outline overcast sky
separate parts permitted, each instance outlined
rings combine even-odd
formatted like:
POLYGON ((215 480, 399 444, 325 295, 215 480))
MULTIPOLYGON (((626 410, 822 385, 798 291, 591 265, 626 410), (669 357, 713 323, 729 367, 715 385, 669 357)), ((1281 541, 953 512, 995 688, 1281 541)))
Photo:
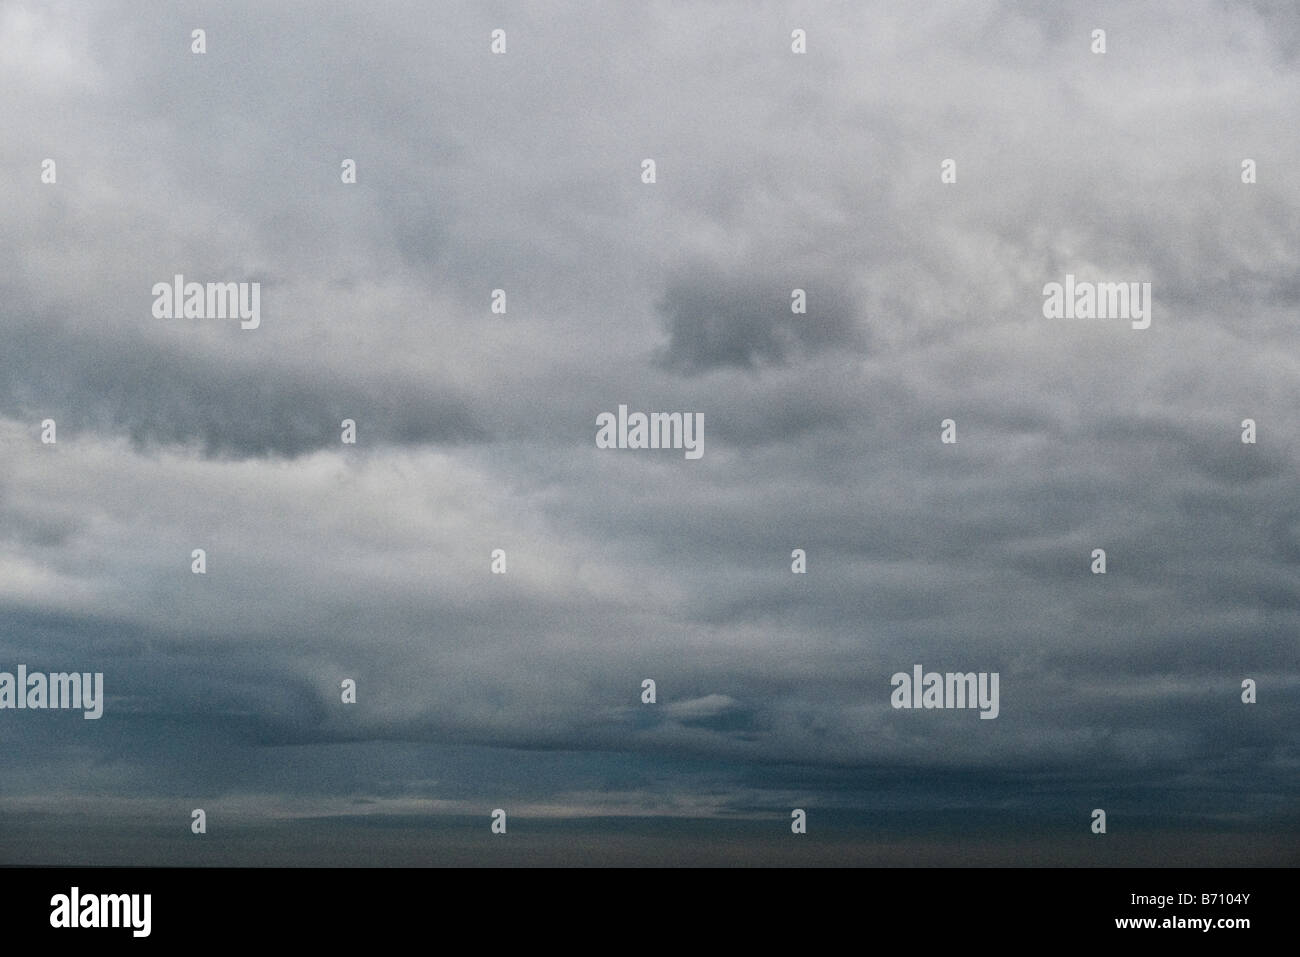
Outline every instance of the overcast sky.
POLYGON ((1046 3, 6 3, 0 4, 0 324, 0 671, 104 671, 105 715, 0 710, 0 863, 513 862, 676 862, 1300 862, 1300 423, 1300 172, 1300 15, 1291 3, 1046 3), (890 675, 913 668, 1000 673, 1000 712, 892 709, 890 675), (596 416, 618 408, 703 413, 705 453, 596 449, 596 416), (1065 279, 1152 283, 1152 324, 1044 318, 1043 288, 1065 279), (154 317, 152 287, 178 274, 199 282, 261 282, 261 324, 154 317), (808 810, 808 835, 790 834, 790 809, 808 810), (506 839, 487 828, 496 807, 510 814, 506 839), (190 835, 190 809, 203 807, 210 833, 190 835), (1092 808, 1108 813, 1106 836, 1089 834, 1092 808), (791 289, 807 290, 808 315, 791 314, 791 289), (207 575, 190 574, 192 549, 207 550, 207 575), (357 421, 357 445, 340 443, 341 419, 357 421), (1090 573, 1092 549, 1107 550, 1107 575, 1090 573), (341 679, 357 680, 357 704, 340 702, 341 679), (1258 704, 1241 703, 1242 679, 1258 682, 1258 704), (57 445, 39 441, 44 418, 57 420, 57 445), (657 681, 657 704, 641 704, 642 679, 657 681), (807 574, 791 573, 793 548, 807 550, 807 574), (1257 421, 1258 443, 1241 443, 1242 419, 1257 421), (494 548, 506 550, 507 574, 489 572, 494 548), (791 53, 793 29, 807 30, 807 54, 791 53))

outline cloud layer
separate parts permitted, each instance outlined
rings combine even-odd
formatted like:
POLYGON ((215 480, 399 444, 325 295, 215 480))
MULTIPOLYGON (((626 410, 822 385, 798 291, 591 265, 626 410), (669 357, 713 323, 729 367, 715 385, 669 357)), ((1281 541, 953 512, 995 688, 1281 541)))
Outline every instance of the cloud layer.
MULTIPOLYGON (((314 821, 390 818, 418 830, 426 815, 478 833, 494 806, 547 826, 529 862, 553 860, 577 832, 601 860, 671 860, 701 834, 719 833, 718 859, 776 860, 792 807, 809 808, 811 861, 1092 861, 1157 862, 1199 834, 1205 863, 1251 852, 1294 864, 1300 811, 1300 506, 1296 506, 1300 191, 1294 174, 1300 21, 1288 4, 1102 4, 1090 12, 991 1, 971 4, 450 5, 435 18, 420 3, 359 7, 8 4, 0 13, 10 134, 2 139, 0 426, 0 668, 103 670, 106 717, 0 711, 0 861, 190 862, 165 836, 196 808, 270 838, 224 851, 223 862, 319 859, 314 821), (889 676, 917 664, 939 671, 1000 671, 1001 716, 892 710, 889 676), (704 413, 706 455, 595 449, 595 416, 618 408, 704 413), (1064 278, 1152 283, 1153 325, 1044 319, 1041 287, 1064 278), (150 287, 178 272, 198 281, 261 281, 262 324, 152 317, 150 287), (71 821, 100 835, 91 851, 30 837, 38 821, 71 821), (1094 806, 1135 843, 1101 852, 1085 839, 1094 806), (341 678, 358 681, 357 705, 339 702, 341 678), (508 31, 507 55, 488 52, 494 27, 508 31), (190 574, 191 549, 207 550, 207 575, 190 574), (341 419, 357 421, 357 445, 340 444, 341 419), (789 52, 794 27, 808 31, 808 54, 789 52), (1245 677, 1259 682, 1259 704, 1240 703, 1245 677), (1088 51, 1095 27, 1108 30, 1105 56, 1088 51), (193 28, 207 30, 207 54, 189 52, 193 28), (58 184, 39 182, 45 157, 57 160, 58 184), (44 418, 57 420, 57 445, 39 442, 44 418), (1242 419, 1258 422, 1258 444, 1240 442, 1242 419), (808 574, 791 574, 792 549, 807 551, 808 574), (1105 577, 1088 571, 1096 547, 1109 556, 1105 577), (642 679, 656 679, 658 703, 641 704, 642 679), (945 418, 958 422, 955 446, 938 441, 945 418), (656 159, 657 183, 641 183, 641 159, 656 159), (507 574, 489 573, 494 548, 506 550, 507 574), (356 185, 339 182, 344 158, 357 161, 356 185), (1241 183, 1242 159, 1257 161, 1258 183, 1241 183), (794 288, 807 291, 807 315, 790 312, 794 288)), ((344 843, 409 863, 398 843, 363 828, 344 843)))

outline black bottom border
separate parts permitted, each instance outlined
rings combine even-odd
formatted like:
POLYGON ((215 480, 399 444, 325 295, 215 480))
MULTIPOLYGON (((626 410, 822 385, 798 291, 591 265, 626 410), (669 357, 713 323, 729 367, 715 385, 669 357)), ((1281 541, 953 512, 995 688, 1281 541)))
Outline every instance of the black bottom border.
MULTIPOLYGON (((6 940, 40 938, 42 942, 105 943, 152 946, 200 941, 326 943, 410 937, 442 942, 444 931, 456 926, 481 940, 514 934, 569 938, 608 933, 610 946, 651 936, 663 947, 714 936, 730 941, 789 930, 806 943, 837 938, 881 940, 910 939, 915 945, 1130 938, 1134 944, 1204 942, 1220 947, 1282 933, 1289 926, 1296 877, 1291 869, 708 869, 504 870, 500 869, 116 868, 0 868, 0 893, 6 940), (149 934, 137 935, 131 927, 53 927, 71 912, 72 887, 84 909, 87 896, 149 894, 149 934)), ((99 900, 88 906, 98 916, 99 900)))

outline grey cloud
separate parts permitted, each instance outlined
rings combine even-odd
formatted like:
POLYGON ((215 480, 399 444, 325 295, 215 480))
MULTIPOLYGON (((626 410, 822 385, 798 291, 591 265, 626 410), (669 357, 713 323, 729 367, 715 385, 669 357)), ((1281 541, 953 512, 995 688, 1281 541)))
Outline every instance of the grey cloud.
POLYGON ((467 401, 433 385, 377 381, 353 381, 331 371, 313 377, 306 371, 244 364, 215 365, 204 358, 171 354, 150 341, 125 335, 82 337, 61 323, 11 323, 12 350, 0 367, 0 408, 13 417, 54 418, 64 437, 98 429, 125 433, 141 449, 155 445, 192 444, 207 456, 295 456, 339 444, 342 418, 357 420, 359 443, 456 443, 484 441, 489 437, 467 401))
POLYGON ((762 273, 753 272, 738 276, 726 276, 700 266, 671 281, 659 307, 664 315, 668 341, 659 358, 666 367, 689 375, 727 367, 750 369, 783 364, 796 357, 836 348, 860 349, 865 338, 858 316, 850 300, 838 289, 793 278, 789 285, 779 285, 762 273), (808 298, 807 315, 791 312, 792 289, 804 288, 808 298))

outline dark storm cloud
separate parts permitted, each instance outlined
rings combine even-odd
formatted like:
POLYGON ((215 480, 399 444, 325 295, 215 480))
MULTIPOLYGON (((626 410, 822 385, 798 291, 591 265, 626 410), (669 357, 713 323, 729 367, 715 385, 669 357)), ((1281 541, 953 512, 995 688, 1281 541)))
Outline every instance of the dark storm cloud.
POLYGON ((147 339, 123 334, 86 341, 58 322, 25 323, 15 320, 8 327, 9 348, 0 362, 0 410, 14 418, 54 418, 68 438, 95 429, 124 432, 140 448, 159 445, 192 445, 208 456, 294 456, 339 444, 343 418, 363 423, 362 436, 370 442, 401 444, 479 442, 488 438, 467 401, 437 386, 357 380, 346 371, 313 375, 307 370, 214 364, 201 358, 169 352, 147 339))
POLYGON ((759 270, 739 276, 723 276, 701 265, 670 282, 659 307, 665 316, 669 339, 661 360, 669 369, 695 374, 719 367, 756 368, 763 365, 782 364, 796 356, 841 348, 861 348, 864 327, 851 304, 832 287, 813 285, 803 293, 812 300, 805 315, 792 312, 792 290, 802 288, 798 280, 783 286, 759 270))

